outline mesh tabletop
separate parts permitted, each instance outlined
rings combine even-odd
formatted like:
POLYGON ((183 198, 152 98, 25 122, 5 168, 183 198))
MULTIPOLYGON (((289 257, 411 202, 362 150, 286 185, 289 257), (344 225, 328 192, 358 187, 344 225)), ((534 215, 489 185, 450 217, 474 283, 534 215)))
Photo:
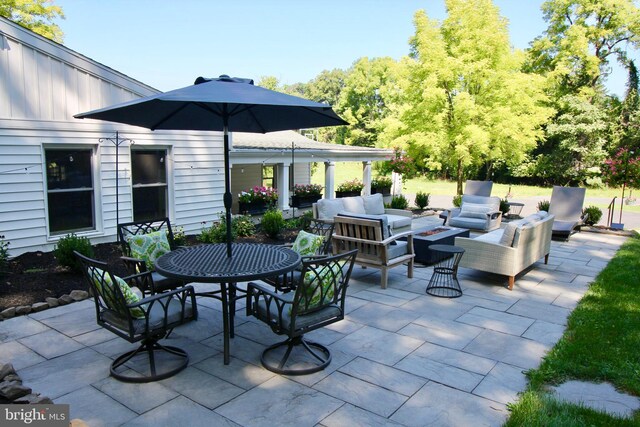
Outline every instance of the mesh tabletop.
POLYGON ((288 248, 282 246, 261 244, 243 243, 233 243, 232 248, 232 257, 228 259, 226 251, 226 244, 209 244, 179 248, 160 257, 156 262, 156 270, 164 275, 189 281, 212 282, 240 282, 274 276, 290 271, 301 262, 300 255, 288 248))

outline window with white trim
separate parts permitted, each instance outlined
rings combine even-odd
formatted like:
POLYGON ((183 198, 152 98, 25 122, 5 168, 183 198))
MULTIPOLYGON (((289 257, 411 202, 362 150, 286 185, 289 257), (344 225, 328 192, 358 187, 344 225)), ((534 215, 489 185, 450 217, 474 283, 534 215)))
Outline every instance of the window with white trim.
POLYGON ((45 148, 46 173, 47 177, 48 217, 49 230, 51 234, 60 234, 69 232, 95 229, 95 212, 93 176, 93 149, 84 149, 80 148, 72 149, 45 148))
POLYGON ((147 220, 167 217, 167 201, 168 197, 167 172, 166 162, 167 150, 131 150, 132 162, 133 209, 133 216, 135 221, 143 221, 147 220))

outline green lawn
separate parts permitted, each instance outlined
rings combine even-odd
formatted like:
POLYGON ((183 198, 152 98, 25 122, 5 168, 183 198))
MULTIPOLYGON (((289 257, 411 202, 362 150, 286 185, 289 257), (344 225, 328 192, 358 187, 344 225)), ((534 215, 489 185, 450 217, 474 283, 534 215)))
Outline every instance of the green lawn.
POLYGON ((634 420, 622 420, 569 404, 561 404, 550 398, 544 390, 547 385, 559 384, 570 379, 576 379, 594 382, 608 381, 620 390, 640 397, 640 274, 640 237, 629 238, 608 265, 598 276, 569 318, 567 328, 562 338, 543 360, 539 368, 528 372, 529 386, 518 402, 510 406, 512 413, 507 426, 530 426, 547 425, 570 426, 605 425, 640 426, 640 414, 636 413, 634 420))

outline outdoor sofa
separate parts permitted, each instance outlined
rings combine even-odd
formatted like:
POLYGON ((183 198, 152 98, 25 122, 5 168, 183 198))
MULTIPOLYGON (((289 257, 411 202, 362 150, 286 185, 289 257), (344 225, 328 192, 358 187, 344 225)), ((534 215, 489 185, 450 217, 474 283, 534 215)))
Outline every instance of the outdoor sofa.
POLYGON ((540 211, 523 219, 508 223, 505 228, 492 231, 474 238, 455 237, 455 245, 464 248, 465 252, 460 262, 459 266, 508 276, 508 284, 510 291, 513 287, 516 275, 543 257, 547 263, 550 250, 552 231, 554 216, 544 211, 540 211))
POLYGON ((351 215, 367 219, 381 219, 386 216, 386 221, 394 234, 405 231, 411 230, 412 212, 405 210, 384 208, 383 195, 379 193, 368 196, 360 196, 331 199, 321 199, 312 205, 313 217, 327 222, 332 223, 338 214, 351 215))

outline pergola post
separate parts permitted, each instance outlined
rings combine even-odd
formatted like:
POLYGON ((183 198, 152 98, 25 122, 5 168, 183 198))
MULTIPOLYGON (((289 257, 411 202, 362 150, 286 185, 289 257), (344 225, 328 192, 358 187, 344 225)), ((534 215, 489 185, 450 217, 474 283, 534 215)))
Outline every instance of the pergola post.
POLYGON ((363 191, 363 196, 367 196, 371 194, 371 189, 372 169, 372 165, 371 161, 362 161, 363 169, 363 182, 364 186, 363 191))
POLYGON ((325 173, 324 198, 330 199, 335 197, 335 162, 329 161, 324 162, 325 168, 325 173))

